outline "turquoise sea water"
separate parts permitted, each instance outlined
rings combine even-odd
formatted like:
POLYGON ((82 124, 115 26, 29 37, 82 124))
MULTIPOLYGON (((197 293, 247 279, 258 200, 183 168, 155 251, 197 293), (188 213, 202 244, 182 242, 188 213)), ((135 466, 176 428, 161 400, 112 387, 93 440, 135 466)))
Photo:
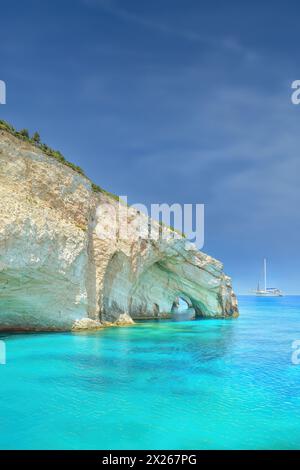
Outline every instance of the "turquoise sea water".
POLYGON ((236 320, 204 320, 181 322, 164 321, 141 323, 133 327, 111 328, 92 334, 56 334, 0 335, 0 339, 5 340, 7 349, 7 365, 0 365, 0 449, 177 449, 293 449, 300 448, 300 366, 291 364, 292 342, 300 338, 300 297, 290 297, 262 299, 243 297, 239 299, 241 316, 236 320))

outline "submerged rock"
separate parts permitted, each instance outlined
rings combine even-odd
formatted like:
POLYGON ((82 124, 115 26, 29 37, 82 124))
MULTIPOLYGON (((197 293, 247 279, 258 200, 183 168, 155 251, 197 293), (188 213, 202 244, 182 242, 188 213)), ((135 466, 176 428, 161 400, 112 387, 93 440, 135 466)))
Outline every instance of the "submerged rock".
POLYGON ((206 317, 233 317, 238 315, 238 309, 230 278, 223 273, 223 267, 220 262, 201 252, 183 238, 165 228, 169 235, 166 239, 149 239, 146 235, 137 237, 137 226, 144 226, 146 230, 158 231, 158 224, 131 208, 119 224, 117 236, 99 237, 99 229, 108 231, 113 223, 109 211, 105 217, 98 209, 105 206, 117 210, 118 202, 107 194, 94 192, 88 179, 43 153, 39 148, 15 137, 5 131, 0 132, 0 330, 67 330, 113 324, 122 325, 131 323, 136 319, 171 317, 175 299, 181 297, 187 300, 197 316, 206 317), (122 237, 123 224, 127 225, 127 237, 122 237))

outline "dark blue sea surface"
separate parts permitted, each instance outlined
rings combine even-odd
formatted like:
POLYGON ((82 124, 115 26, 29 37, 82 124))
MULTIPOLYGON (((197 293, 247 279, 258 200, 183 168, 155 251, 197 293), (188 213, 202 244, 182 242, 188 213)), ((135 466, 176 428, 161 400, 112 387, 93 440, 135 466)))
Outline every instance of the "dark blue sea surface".
POLYGON ((240 318, 233 320, 157 321, 140 323, 131 327, 109 328, 96 333, 82 334, 63 333, 55 334, 22 334, 0 335, 7 347, 7 365, 0 365, 0 449, 7 449, 213 449, 300 449, 300 366, 292 363, 292 343, 300 338, 300 297, 264 298, 240 297, 240 318))

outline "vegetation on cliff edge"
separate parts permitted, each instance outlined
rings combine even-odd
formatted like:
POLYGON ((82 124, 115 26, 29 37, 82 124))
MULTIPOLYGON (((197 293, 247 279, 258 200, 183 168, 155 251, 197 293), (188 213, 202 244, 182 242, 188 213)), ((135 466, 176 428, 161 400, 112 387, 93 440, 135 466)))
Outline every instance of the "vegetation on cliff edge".
MULTIPOLYGON (((16 137, 20 139, 28 142, 40 149, 42 152, 51 157, 54 158, 61 163, 71 168, 76 172, 90 180, 86 175, 83 169, 69 161, 62 155, 60 151, 53 149, 46 144, 41 142, 40 135, 37 131, 30 137, 29 131, 26 129, 22 129, 18 131, 10 124, 5 121, 0 119, 0 130, 4 130, 8 132, 16 137)), ((92 191, 105 194, 119 201, 119 196, 116 195, 105 190, 99 186, 91 182, 92 191)))
MULTIPOLYGON (((41 142, 40 134, 36 131, 31 138, 28 129, 22 129, 18 131, 10 124, 5 121, 0 119, 0 130, 4 130, 8 132, 18 138, 22 140, 30 143, 40 149, 42 152, 51 157, 54 158, 61 163, 73 169, 74 171, 87 178, 91 183, 92 190, 96 193, 101 193, 113 198, 119 202, 119 196, 109 192, 92 182, 86 175, 82 168, 65 159, 61 152, 53 149, 46 144, 41 142)), ((169 229, 173 232, 176 232, 185 238, 185 235, 171 226, 169 226, 161 222, 158 223, 163 226, 169 229)))

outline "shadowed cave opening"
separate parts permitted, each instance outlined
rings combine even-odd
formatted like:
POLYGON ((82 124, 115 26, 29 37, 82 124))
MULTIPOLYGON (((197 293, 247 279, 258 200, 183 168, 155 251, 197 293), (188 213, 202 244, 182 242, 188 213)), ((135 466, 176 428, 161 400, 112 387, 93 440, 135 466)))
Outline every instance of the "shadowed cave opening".
POLYGON ((159 317, 160 309, 158 304, 156 303, 154 303, 153 308, 154 317, 157 318, 159 317))

